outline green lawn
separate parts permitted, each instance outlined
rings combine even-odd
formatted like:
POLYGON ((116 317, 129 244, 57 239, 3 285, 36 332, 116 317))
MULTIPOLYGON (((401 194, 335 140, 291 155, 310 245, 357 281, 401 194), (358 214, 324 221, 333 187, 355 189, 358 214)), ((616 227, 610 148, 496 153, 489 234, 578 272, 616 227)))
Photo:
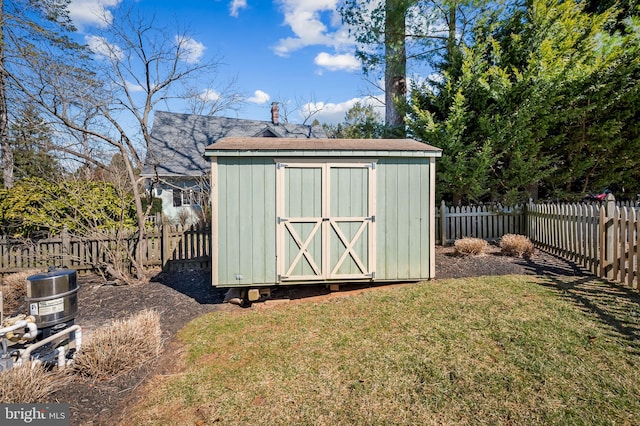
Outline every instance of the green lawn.
POLYGON ((355 296, 281 306, 266 310, 248 310, 243 314, 215 313, 198 318, 179 334, 187 350, 184 372, 155 379, 130 422, 160 424, 262 424, 298 425, 445 424, 573 425, 636 424, 640 423, 640 307, 636 296, 594 278, 582 277, 555 279, 545 277, 511 276, 436 281, 401 287, 383 288, 355 296))

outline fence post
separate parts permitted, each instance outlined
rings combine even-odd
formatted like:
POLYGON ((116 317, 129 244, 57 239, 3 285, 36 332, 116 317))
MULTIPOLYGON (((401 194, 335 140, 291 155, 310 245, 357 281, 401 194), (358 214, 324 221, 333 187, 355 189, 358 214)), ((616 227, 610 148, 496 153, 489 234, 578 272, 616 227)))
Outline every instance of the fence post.
POLYGON ((447 234, 446 219, 445 217, 447 209, 446 204, 444 200, 442 200, 440 210, 440 234, 441 232, 440 239, 442 247, 447 245, 448 236, 447 234))
POLYGON ((170 246, 169 229, 169 225, 163 215, 160 221, 161 234, 160 239, 161 237, 161 256, 162 270, 166 271, 169 260, 170 246))
POLYGON ((62 247, 62 263, 61 267, 67 268, 71 267, 70 262, 71 258, 70 260, 71 244, 70 237, 67 226, 65 225, 61 233, 62 247))
POLYGON ((615 223, 614 219, 616 206, 615 202, 615 198, 613 194, 608 194, 605 200, 605 206, 602 207, 601 212, 601 217, 600 232, 602 237, 601 244, 601 266, 600 271, 601 277, 605 277, 608 279, 614 279, 613 263, 615 262, 614 254, 615 250, 615 223))
POLYGON ((525 236, 535 243, 533 236, 532 238, 531 222, 530 213, 533 202, 533 198, 530 197, 527 203, 523 207, 524 232, 525 236))

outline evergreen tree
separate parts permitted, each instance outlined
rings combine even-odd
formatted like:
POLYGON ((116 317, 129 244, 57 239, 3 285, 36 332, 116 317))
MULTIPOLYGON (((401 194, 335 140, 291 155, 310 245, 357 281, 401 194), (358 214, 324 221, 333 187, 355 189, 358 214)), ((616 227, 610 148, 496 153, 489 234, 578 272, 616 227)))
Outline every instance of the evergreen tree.
POLYGON ((13 153, 15 167, 14 180, 21 180, 30 177, 39 177, 46 176, 53 179, 62 177, 62 170, 58 161, 48 150, 51 145, 51 129, 38 114, 33 106, 28 105, 21 111, 19 116, 10 128, 10 140, 13 153))
POLYGON ((411 103, 413 107, 408 121, 410 130, 413 137, 443 149, 443 156, 438 162, 438 169, 436 186, 437 198, 451 201, 455 204, 480 201, 488 196, 490 191, 489 180, 490 173, 496 162, 493 145, 489 138, 482 139, 483 135, 478 131, 479 127, 478 116, 475 112, 472 85, 474 81, 460 78, 453 78, 445 72, 444 84, 432 82, 412 91, 411 103))
POLYGON ((3 182, 5 187, 12 187, 14 178, 13 174, 14 162, 9 135, 10 124, 14 119, 9 112, 16 110, 25 96, 19 94, 24 87, 20 84, 33 70, 34 58, 46 58, 51 62, 74 64, 84 52, 84 48, 69 39, 69 34, 75 30, 69 18, 67 7, 71 0, 0 0, 0 144, 2 155, 3 182))
POLYGON ((373 105, 364 105, 359 102, 349 109, 345 115, 345 121, 343 127, 343 137, 357 139, 372 139, 384 137, 384 125, 380 116, 375 110, 373 105))
POLYGON ((475 29, 473 44, 461 51, 459 67, 452 61, 442 74, 443 82, 431 86, 425 85, 412 94, 412 132, 427 142, 441 145, 444 151, 439 171, 443 184, 442 195, 471 200, 484 193, 483 198, 510 202, 523 201, 530 197, 574 197, 595 185, 599 187, 613 185, 631 192, 637 191, 640 147, 637 128, 638 108, 638 26, 636 18, 627 18, 626 33, 610 32, 610 24, 616 22, 619 10, 611 8, 601 13, 586 13, 582 3, 533 0, 507 14, 492 13, 475 29), (476 180, 474 162, 486 158, 488 146, 492 151, 491 164, 479 161, 490 169, 489 178, 480 182, 487 185, 482 192, 471 184, 476 180), (457 173, 459 181, 468 183, 454 188, 450 182, 457 173), (466 168, 456 163, 464 159, 471 167, 466 168), (457 188, 467 192, 455 195, 457 188))
POLYGON ((323 124, 322 127, 330 138, 372 139, 382 138, 385 137, 385 127, 380 116, 373 105, 367 105, 357 102, 354 106, 349 109, 345 115, 344 122, 335 125, 323 124))

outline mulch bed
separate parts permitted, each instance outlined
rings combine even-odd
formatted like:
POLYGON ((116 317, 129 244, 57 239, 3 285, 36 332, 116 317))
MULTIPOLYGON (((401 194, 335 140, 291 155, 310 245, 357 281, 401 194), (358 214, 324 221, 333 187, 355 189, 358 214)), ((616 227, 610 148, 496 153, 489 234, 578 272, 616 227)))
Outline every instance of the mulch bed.
MULTIPOLYGON (((206 313, 216 311, 241 312, 244 308, 223 302, 225 291, 211 287, 210 272, 195 271, 176 273, 163 273, 157 270, 149 282, 128 286, 107 286, 96 277, 79 277, 78 314, 75 322, 83 327, 83 336, 89 336, 96 328, 108 325, 114 320, 126 318, 144 309, 156 309, 160 314, 163 334, 166 339, 165 348, 176 345, 175 334, 191 320, 206 313)), ((159 372, 171 371, 178 363, 172 350, 165 350, 161 358, 132 372, 114 378, 108 381, 93 383, 74 378, 71 383, 55 393, 51 402, 64 402, 70 405, 71 425, 112 425, 123 420, 124 409, 135 397, 136 391, 146 379, 159 372)), ((500 255, 498 247, 492 246, 487 254, 477 257, 460 257, 454 256, 452 247, 436 247, 436 279, 457 278, 490 275, 525 274, 583 275, 583 271, 571 263, 539 251, 532 259, 520 259, 500 255)), ((296 300, 302 303, 322 297, 335 297, 336 293, 330 294, 326 286, 310 285, 279 289, 273 292, 268 304, 261 302, 254 304, 255 308, 262 309, 279 300, 296 300)), ((361 291, 363 286, 345 286, 344 294, 354 291, 361 291)), ((344 292, 342 286, 337 296, 344 292)))

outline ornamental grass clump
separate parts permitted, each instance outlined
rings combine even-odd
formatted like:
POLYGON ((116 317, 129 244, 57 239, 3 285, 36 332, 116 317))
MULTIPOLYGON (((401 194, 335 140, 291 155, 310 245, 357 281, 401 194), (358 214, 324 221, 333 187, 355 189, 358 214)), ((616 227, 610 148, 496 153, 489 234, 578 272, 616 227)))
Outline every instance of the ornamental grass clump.
POLYGON ((488 246, 488 244, 484 239, 466 237, 465 238, 459 239, 454 242, 455 254, 461 256, 477 256, 483 254, 488 246))
POLYGON ((6 404, 15 403, 44 403, 51 402, 50 398, 52 393, 66 385, 69 381, 67 376, 48 371, 43 365, 27 363, 24 365, 0 372, 0 403, 6 404))
POLYGON ((162 343, 159 312, 146 310, 127 319, 114 321, 111 325, 97 329, 90 337, 75 357, 73 367, 75 372, 84 377, 94 380, 104 380, 112 378, 132 370, 146 363, 157 359, 161 351, 162 343))
POLYGON ((24 313, 19 310, 25 306, 26 288, 26 281, 29 276, 41 273, 41 270, 33 269, 11 274, 10 274, 1 279, 0 290, 2 292, 3 300, 3 312, 4 316, 11 316, 17 313, 24 313))
POLYGON ((501 253, 505 255, 510 256, 529 258, 534 254, 534 245, 526 236, 514 234, 508 234, 501 237, 500 243, 501 253))

